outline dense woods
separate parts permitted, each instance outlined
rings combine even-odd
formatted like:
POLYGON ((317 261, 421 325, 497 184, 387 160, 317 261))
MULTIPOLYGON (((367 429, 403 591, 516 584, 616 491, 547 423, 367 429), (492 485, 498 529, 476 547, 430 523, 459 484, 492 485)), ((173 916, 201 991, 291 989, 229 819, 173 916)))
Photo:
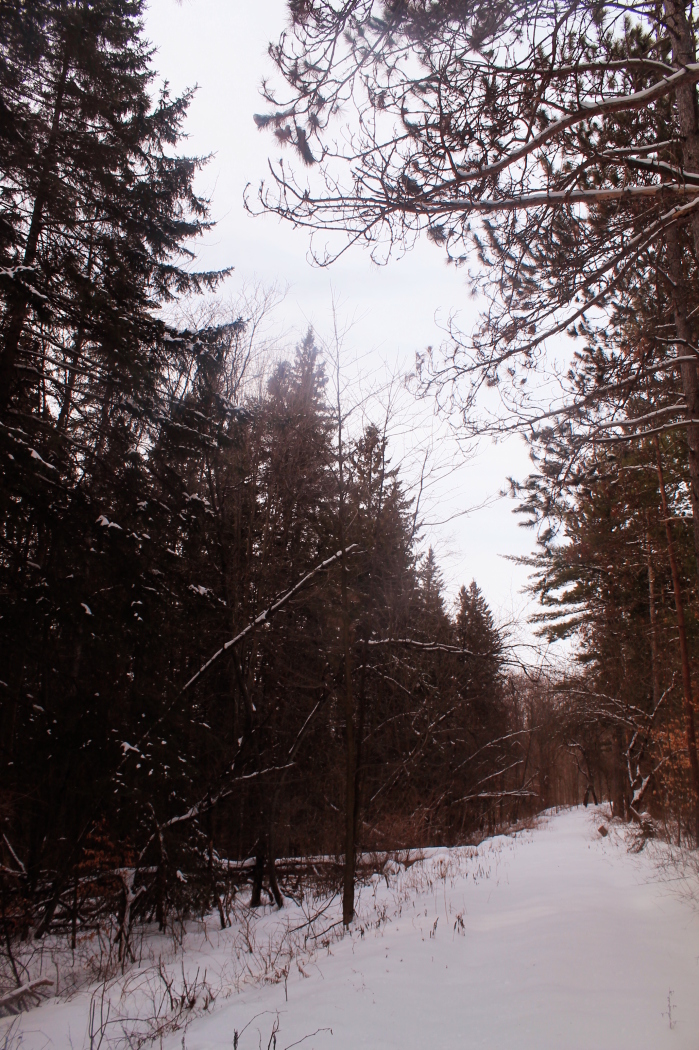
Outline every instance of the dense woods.
POLYGON ((259 192, 258 205, 309 231, 315 258, 327 266, 351 244, 364 244, 377 261, 409 249, 421 231, 443 250, 451 263, 467 265, 482 307, 480 325, 465 333, 452 321, 446 346, 417 358, 423 395, 434 395, 467 435, 521 433, 530 444, 535 473, 512 484, 527 523, 537 529, 539 554, 532 560, 532 589, 541 598, 540 635, 575 640, 576 668, 555 672, 550 682, 562 745, 595 795, 602 770, 617 815, 652 828, 649 810, 695 841, 699 838, 699 786, 695 718, 697 568, 699 564, 699 487, 697 375, 699 148, 696 34, 691 6, 679 0, 656 3, 482 3, 478 0, 391 3, 318 1, 290 5, 292 24, 270 50, 279 78, 264 85, 269 108, 255 119, 303 162, 278 164, 259 192), (480 394, 495 389, 498 401, 480 394))
POLYGON ((626 22, 596 5, 554 5, 451 3, 290 3, 291 25, 272 55, 290 94, 257 123, 296 147, 326 192, 313 197, 283 168, 263 203, 298 224, 341 231, 374 247, 409 241, 420 225, 454 257, 476 240, 489 307, 475 336, 455 335, 444 359, 422 360, 423 395, 450 393, 467 433, 523 429, 535 463, 531 478, 512 481, 518 507, 539 538, 531 566, 542 652, 524 662, 474 581, 449 600, 400 464, 393 459, 385 419, 349 421, 337 392, 337 367, 309 331, 297 346, 258 344, 254 303, 224 308, 214 294, 229 272, 196 272, 196 239, 211 226, 209 203, 194 190, 201 159, 178 154, 191 97, 159 91, 138 0, 0 0, 0 516, 0 904, 7 977, 21 983, 13 945, 54 932, 73 938, 109 920, 118 957, 128 959, 134 924, 217 911, 224 927, 234 894, 251 882, 250 905, 283 904, 306 857, 330 857, 347 925, 352 919, 357 855, 431 844, 465 842, 556 804, 610 800, 616 816, 680 841, 697 842, 699 805, 695 720, 699 506, 696 263, 699 141, 693 25, 681 3, 630 9, 626 22), (574 327, 575 355, 555 373, 556 401, 544 411, 532 391, 549 366, 542 339, 574 327), (354 99, 359 119, 351 157, 337 157, 331 130, 340 108, 354 99), (545 662, 543 641, 568 637, 577 644, 565 667, 545 662), (484 383, 501 391, 503 412, 487 418, 476 396, 484 383), (340 187, 337 165, 349 163, 352 178, 340 187))
MULTIPOLYGON (((527 717, 516 693, 506 691, 503 642, 476 584, 462 594, 457 613, 447 607, 434 557, 418 557, 416 520, 380 426, 349 433, 328 394, 328 380, 311 332, 300 346, 261 362, 252 315, 232 317, 184 329, 165 320, 168 301, 213 287, 225 274, 196 274, 186 263, 208 221, 207 205, 192 189, 199 161, 174 155, 190 99, 150 98, 153 70, 138 22, 140 3, 67 4, 3 5, 3 137, 8 146, 3 172, 2 645, 3 924, 6 943, 63 928, 75 937, 105 909, 118 915, 120 949, 126 950, 131 922, 220 905, 221 921, 234 886, 229 862, 255 858, 253 905, 266 887, 279 905, 283 900, 275 872, 275 857, 351 851, 449 839, 502 819, 502 792, 528 803, 532 771, 519 763, 527 717)), ((348 863, 347 916, 351 919, 353 872, 348 863)))

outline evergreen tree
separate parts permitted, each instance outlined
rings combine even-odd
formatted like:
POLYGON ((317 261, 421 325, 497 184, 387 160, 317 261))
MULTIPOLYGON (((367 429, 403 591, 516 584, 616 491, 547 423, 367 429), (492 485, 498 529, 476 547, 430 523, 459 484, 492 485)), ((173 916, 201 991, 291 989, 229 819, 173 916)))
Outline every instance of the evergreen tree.
POLYGON ((443 635, 447 620, 444 603, 443 592, 443 579, 437 564, 434 550, 430 547, 418 570, 423 608, 421 630, 429 637, 438 637, 443 635))
POLYGON ((467 704, 472 731, 481 739, 497 735, 507 720, 503 708, 503 685, 502 676, 503 642, 487 603, 476 582, 472 581, 469 588, 461 587, 458 597, 458 606, 455 621, 455 631, 459 646, 465 650, 463 679, 460 686, 467 704))
POLYGON ((35 368, 20 385, 17 368, 27 367, 41 345, 41 334, 48 329, 50 350, 45 372, 58 406, 69 415, 73 374, 90 348, 97 355, 88 367, 105 375, 118 362, 121 383, 131 370, 134 385, 148 376, 148 360, 164 327, 155 325, 150 310, 177 293, 198 288, 212 275, 198 276, 180 266, 192 253, 186 242, 206 228, 206 203, 195 195, 191 182, 200 162, 168 154, 177 141, 192 94, 172 101, 164 90, 153 107, 150 95, 153 82, 152 51, 143 39, 140 0, 109 3, 98 0, 51 0, 29 5, 3 2, 3 72, 4 132, 10 142, 21 138, 21 149, 3 151, 3 186, 7 220, 2 248, 4 310, 0 364, 3 413, 19 389, 36 385, 35 368))
POLYGON ((191 96, 171 101, 165 92, 152 104, 152 52, 143 39, 140 2, 109 3, 87 0, 16 3, 3 1, 0 22, 0 72, 3 222, 0 237, 0 358, 1 538, 3 792, 9 807, 12 836, 26 858, 27 892, 44 894, 45 908, 37 933, 46 929, 95 819, 116 802, 115 842, 125 842, 133 832, 133 809, 118 806, 124 788, 113 778, 123 756, 122 744, 138 739, 150 716, 156 718, 163 693, 142 697, 140 669, 149 659, 147 597, 154 589, 143 563, 151 536, 168 532, 163 521, 181 508, 150 501, 152 487, 144 450, 157 438, 159 427, 203 346, 201 339, 171 332, 155 312, 174 295, 214 283, 218 276, 190 274, 191 239, 207 227, 206 204, 192 190, 199 161, 173 156, 191 96), (15 811, 15 799, 32 800, 15 811))

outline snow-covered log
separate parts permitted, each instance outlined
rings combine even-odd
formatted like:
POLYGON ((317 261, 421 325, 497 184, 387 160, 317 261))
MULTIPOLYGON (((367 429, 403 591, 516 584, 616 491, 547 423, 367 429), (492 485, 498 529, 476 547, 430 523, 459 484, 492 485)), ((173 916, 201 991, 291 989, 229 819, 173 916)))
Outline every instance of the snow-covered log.
POLYGON ((49 978, 40 978, 28 982, 10 991, 0 995, 0 1014, 7 1012, 18 1012, 26 1007, 26 999, 33 999, 38 1003, 49 987, 53 989, 53 981, 49 978))

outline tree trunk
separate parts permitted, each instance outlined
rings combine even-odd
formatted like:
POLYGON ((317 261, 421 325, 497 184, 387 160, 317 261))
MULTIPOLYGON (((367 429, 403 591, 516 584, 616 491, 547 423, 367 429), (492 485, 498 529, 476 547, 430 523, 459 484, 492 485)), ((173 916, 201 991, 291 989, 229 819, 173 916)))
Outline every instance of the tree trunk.
MULTIPOLYGON (((699 126, 697 118, 696 85, 687 85, 676 90, 676 98, 682 143, 684 171, 699 172, 699 126)), ((693 30, 688 20, 684 0, 665 0, 666 23, 672 46, 673 65, 680 67, 696 61, 696 49, 693 30)), ((677 228, 672 226, 667 236, 671 277, 675 284, 673 295, 677 338, 691 344, 691 333, 687 318, 687 307, 677 228)), ((689 479, 693 515, 695 556, 699 573, 699 424, 688 422, 687 433, 689 452, 689 479)), ((690 421, 699 420, 699 387, 696 363, 687 360, 680 365, 686 417, 690 421)), ((695 252, 699 256, 699 215, 695 212, 692 219, 692 230, 695 252)), ((680 343, 678 347, 678 356, 687 356, 687 348, 680 343)))
POLYGON ((651 657, 652 669, 653 703, 655 709, 660 699, 659 652, 656 603, 655 598, 655 572, 653 564, 653 555, 651 544, 649 521, 649 515, 646 510, 646 550, 649 593, 649 606, 651 637, 651 657))
POLYGON ((276 864, 274 852, 272 848, 273 840, 273 833, 271 827, 268 835, 267 858, 267 872, 269 883, 271 893, 279 909, 283 908, 283 897, 278 882, 276 872, 276 864))
POLYGON ((345 690, 346 764, 345 821, 345 858, 343 888, 343 924, 348 927, 354 916, 355 842, 355 797, 356 775, 356 736, 352 682, 352 667, 350 643, 350 622, 349 601, 346 574, 346 561, 343 544, 343 554, 341 567, 342 629, 344 656, 345 690))
POLYGON ((166 928, 167 916, 167 855, 162 830, 158 826, 159 861, 156 876, 156 916, 159 930, 163 932, 166 928))
POLYGON ((666 531, 668 551, 672 574, 681 658, 685 723, 685 733, 690 765, 695 814, 694 831, 697 843, 699 843, 699 763, 697 753, 696 732, 695 728, 690 666, 679 572, 675 552, 666 494, 659 441, 656 434, 654 439, 656 451, 658 479, 666 531))
POLYGON ((356 767, 355 772, 354 815, 354 843, 356 848, 358 841, 358 830, 361 802, 362 756, 362 745, 365 725, 366 705, 366 673, 367 645, 365 640, 363 648, 361 676, 360 681, 357 721, 355 760, 356 767))
POLYGON ((208 846, 207 851, 208 887, 206 897, 206 911, 208 911, 213 901, 218 896, 217 892, 214 865, 214 818, 211 791, 209 790, 207 794, 207 830, 208 846))
POLYGON ((337 390, 337 431, 338 501, 338 538, 340 550, 342 633, 344 664, 344 694, 346 742, 345 799, 345 853, 343 887, 343 925, 349 926, 354 916, 354 889, 356 854, 355 835, 355 801, 357 768, 356 755, 356 732, 352 683, 351 627, 345 528, 345 497, 343 422, 341 399, 339 344, 337 344, 336 370, 337 390))
POLYGON ((255 908, 259 907, 261 903, 261 896, 263 885, 265 866, 265 845, 263 840, 261 839, 258 846, 255 863, 253 870, 252 889, 250 903, 250 907, 255 908))
MULTIPOLYGON (((696 365, 691 361, 683 361, 680 365, 680 370, 683 394, 685 402, 685 416, 687 420, 688 462, 689 484, 693 516, 695 558, 699 574, 699 426, 696 421, 699 420, 699 384, 696 365)), ((670 275, 674 283, 673 294, 673 312, 676 331, 678 339, 683 341, 678 344, 678 357, 688 357, 686 344, 692 344, 691 330, 687 318, 687 297, 677 228, 672 227, 667 233, 667 242, 670 275)))
POLYGON ((78 898, 78 881, 77 868, 74 877, 73 900, 71 919, 71 946, 73 953, 76 949, 77 939, 78 898))
POLYGON ((626 819, 626 809, 624 793, 625 776, 622 770, 623 756, 623 745, 620 728, 615 727, 612 733, 612 809, 613 817, 621 819, 622 821, 626 819))

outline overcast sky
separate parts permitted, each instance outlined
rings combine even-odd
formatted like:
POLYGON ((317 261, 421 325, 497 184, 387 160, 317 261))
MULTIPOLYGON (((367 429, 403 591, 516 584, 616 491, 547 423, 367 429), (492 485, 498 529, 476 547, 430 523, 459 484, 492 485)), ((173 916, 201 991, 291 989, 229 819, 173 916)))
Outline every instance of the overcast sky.
MULTIPOLYGON (((330 336, 332 293, 341 302, 340 319, 353 322, 344 348, 348 373, 362 372, 367 387, 389 371, 407 371, 413 366, 416 352, 441 342, 437 320, 459 310, 462 327, 469 328, 475 317, 464 272, 447 266, 439 249, 425 240, 405 257, 378 268, 360 248, 354 249, 328 270, 316 268, 307 261, 308 236, 268 216, 253 218, 244 211, 243 194, 247 182, 257 186, 267 171, 268 158, 277 159, 280 149, 269 134, 258 132, 251 117, 265 108, 258 91, 261 78, 273 72, 266 53, 269 40, 278 37, 286 21, 284 0, 151 0, 146 25, 147 35, 157 50, 156 67, 175 93, 196 84, 199 88, 187 121, 187 152, 214 155, 198 181, 198 189, 211 198, 216 228, 199 246, 199 267, 236 267, 224 293, 235 295, 244 285, 259 282, 288 289, 274 320, 291 343, 311 324, 322 339, 330 336)), ((524 444, 518 437, 498 445, 484 444, 475 456, 463 460, 425 404, 407 407, 404 399, 395 441, 396 459, 434 439, 437 474, 426 496, 425 517, 431 523, 423 540, 434 547, 450 594, 475 577, 495 612, 504 619, 522 607, 526 571, 503 557, 531 552, 534 537, 518 525, 511 499, 495 499, 510 475, 523 479, 531 467, 524 444)), ((417 455, 408 455, 406 470, 413 470, 417 455)))

